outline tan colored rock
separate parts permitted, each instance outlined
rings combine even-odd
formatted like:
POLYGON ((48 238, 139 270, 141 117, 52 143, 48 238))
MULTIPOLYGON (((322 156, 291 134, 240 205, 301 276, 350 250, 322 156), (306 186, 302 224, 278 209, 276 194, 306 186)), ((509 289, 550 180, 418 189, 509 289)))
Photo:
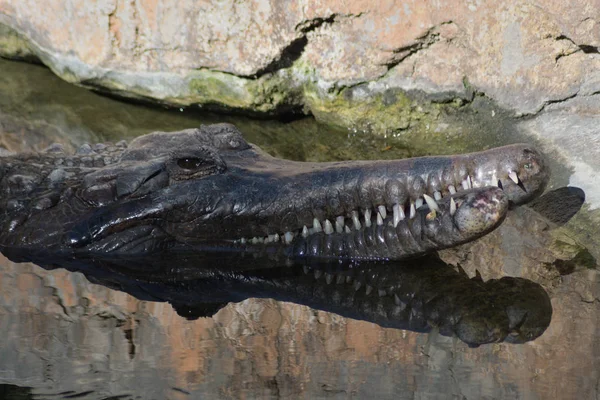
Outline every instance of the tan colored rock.
MULTIPOLYGON (((267 0, 237 1, 109 0, 90 2, 75 0, 52 0, 45 2, 43 12, 35 0, 0 0, 0 22, 20 33, 40 59, 61 76, 71 81, 178 104, 215 103, 252 110, 270 111, 285 105, 303 103, 301 87, 319 91, 319 97, 326 98, 329 89, 368 82, 377 94, 389 88, 424 90, 429 93, 450 92, 465 95, 465 82, 507 107, 523 114, 536 113, 548 103, 574 96, 583 91, 593 93, 600 90, 599 26, 597 19, 600 0, 579 0, 569 3, 554 0, 536 4, 521 0, 513 0, 491 5, 476 1, 403 1, 352 2, 325 0, 298 3, 267 0), (284 71, 259 81, 252 78, 270 71, 284 71), (274 99, 264 91, 273 86, 281 98, 274 99)), ((309 108, 319 108, 318 103, 307 102, 309 108)))

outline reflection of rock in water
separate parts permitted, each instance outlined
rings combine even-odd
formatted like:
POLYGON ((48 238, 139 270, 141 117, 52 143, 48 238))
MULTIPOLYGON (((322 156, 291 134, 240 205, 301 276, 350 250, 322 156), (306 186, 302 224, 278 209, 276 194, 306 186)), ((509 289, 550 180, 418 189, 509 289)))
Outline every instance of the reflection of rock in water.
MULTIPOLYGON (((549 324, 552 312, 549 297, 539 284, 520 278, 505 278, 485 282, 478 276, 472 280, 462 272, 457 272, 434 255, 406 261, 376 265, 365 263, 344 268, 337 266, 292 266, 276 268, 227 268, 221 263, 207 268, 205 256, 190 254, 165 254, 153 257, 107 260, 51 260, 45 256, 37 258, 8 252, 13 259, 34 261, 43 266, 61 266, 73 271, 82 271, 93 282, 120 289, 142 299, 171 302, 180 314, 189 318, 212 315, 229 302, 238 302, 251 297, 268 298, 305 305, 351 318, 373 322, 382 326, 429 333, 434 328, 444 336, 455 336, 472 346, 507 340, 516 344, 531 340, 541 335, 549 324)), ((236 259, 236 265, 245 265, 236 259)))

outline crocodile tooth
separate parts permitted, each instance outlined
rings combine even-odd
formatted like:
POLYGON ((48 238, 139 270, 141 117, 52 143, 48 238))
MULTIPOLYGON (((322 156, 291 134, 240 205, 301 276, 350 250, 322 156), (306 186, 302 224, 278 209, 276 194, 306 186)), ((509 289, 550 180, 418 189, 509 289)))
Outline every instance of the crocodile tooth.
POLYGON ((438 201, 442 199, 442 195, 440 191, 435 191, 434 194, 434 198, 437 202, 438 201))
POLYGON ((328 273, 326 273, 325 276, 326 283, 329 285, 332 283, 333 279, 333 275, 328 273))
POLYGON ((355 291, 358 291, 362 285, 362 282, 358 280, 356 282, 355 280, 354 287, 355 291))
POLYGON ((511 180, 516 184, 520 183, 519 182, 519 179, 517 174, 513 171, 510 171, 508 175, 511 180))
POLYGON ((416 216, 416 213, 415 204, 411 202, 410 207, 409 218, 412 219, 416 216))
POLYGON ((449 185, 448 188, 448 190, 450 194, 454 194, 456 193, 456 189, 454 185, 449 185))
POLYGON ((420 197, 416 199, 415 204, 415 208, 418 209, 422 206, 424 201, 423 202, 423 198, 420 197))
POLYGON ((264 237, 264 243, 269 243, 273 241, 274 240, 273 236, 275 235, 266 235, 268 236, 264 237))
POLYGON ((352 214, 352 219, 354 226, 354 227, 356 230, 360 230, 362 227, 359 220, 357 211, 352 211, 351 216, 352 214))
POLYGON ((306 274, 307 275, 310 271, 309 267, 306 265, 304 265, 303 268, 304 274, 306 274))
POLYGON ((322 271, 317 269, 314 272, 314 278, 318 280, 322 275, 322 271))
POLYGON ((379 289, 378 292, 379 297, 382 297, 386 295, 387 293, 388 292, 384 289, 379 289))
POLYGON ((309 234, 308 229, 306 226, 304 226, 302 232, 302 236, 305 238, 307 238, 309 234))
POLYGON ((383 219, 380 213, 378 211, 377 216, 377 225, 379 226, 383 225, 383 219))
POLYGON ((364 214, 365 225, 366 227, 370 227, 371 225, 371 209, 365 209, 364 214))
POLYGON ((456 204, 453 198, 451 198, 450 201, 450 214, 451 216, 455 214, 456 210, 456 204))
POLYGON ((387 211, 385 206, 384 205, 380 205, 379 207, 378 205, 378 210, 384 220, 387 216, 387 211))
POLYGON ((314 232, 320 232, 322 231, 322 227, 321 224, 317 218, 314 218, 313 221, 313 226, 314 232))
POLYGON ((343 216, 338 216, 336 219, 336 224, 335 222, 336 228, 336 232, 338 233, 342 233, 344 229, 344 220, 345 220, 343 216))
POLYGON ((348 284, 352 282, 352 276, 349 275, 345 277, 347 278, 345 280, 347 284, 348 282, 348 284))
POLYGON ((327 218, 325 221, 325 223, 324 232, 329 235, 330 233, 331 235, 334 231, 333 227, 331 223, 327 218))
POLYGON ((396 228, 400 220, 404 220, 405 217, 403 209, 397 204, 398 203, 394 204, 392 208, 393 210, 393 224, 396 228))
POLYGON ((366 295, 370 295, 371 291, 372 293, 373 287, 369 285, 366 285, 366 295))
POLYGON ((288 231, 288 232, 285 233, 284 236, 285 243, 288 244, 292 242, 293 238, 293 233, 288 231))
POLYGON ((345 277, 341 274, 340 273, 337 277, 336 281, 336 285, 337 283, 338 285, 344 283, 345 279, 345 277))
POLYGON ((257 237, 253 237, 251 240, 252 244, 256 244, 258 243, 258 239, 257 237))
POLYGON ((246 238, 241 238, 240 241, 241 244, 246 244, 246 238))
POLYGON ((259 243, 263 243, 265 242, 265 238, 263 237, 258 237, 258 241, 259 243))
POLYGON ((439 208, 437 202, 427 194, 424 194, 423 196, 427 204, 431 210, 439 211, 439 208))

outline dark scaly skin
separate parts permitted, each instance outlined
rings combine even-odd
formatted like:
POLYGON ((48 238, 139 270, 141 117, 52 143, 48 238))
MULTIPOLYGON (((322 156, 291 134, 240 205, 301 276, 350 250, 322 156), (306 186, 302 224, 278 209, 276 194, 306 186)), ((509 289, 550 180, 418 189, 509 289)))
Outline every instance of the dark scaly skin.
POLYGON ((550 324, 552 308, 548 295, 540 285, 526 279, 507 277, 485 282, 478 276, 471 279, 462 271, 458 272, 433 255, 408 260, 383 263, 364 262, 359 265, 322 264, 264 268, 253 257, 241 256, 233 263, 197 253, 166 252, 152 257, 88 258, 63 260, 41 252, 21 254, 9 252, 8 256, 15 261, 32 261, 46 268, 60 267, 84 273, 90 281, 129 293, 143 300, 170 302, 179 314, 188 318, 211 316, 229 302, 240 302, 248 298, 268 298, 304 305, 350 318, 368 321, 386 327, 422 332, 438 331, 445 336, 454 336, 471 346, 496 342, 523 343, 539 337, 550 324))
POLYGON ((373 259, 397 259, 474 240, 497 226, 504 216, 508 204, 523 204, 541 193, 548 179, 548 171, 541 153, 527 145, 513 145, 469 155, 434 157, 389 161, 356 161, 321 163, 301 163, 273 158, 245 141, 238 130, 230 124, 219 124, 173 133, 158 132, 137 138, 126 148, 122 145, 103 148, 82 146, 76 155, 68 156, 56 148, 43 154, 22 154, 0 157, 0 246, 7 248, 47 248, 55 251, 102 254, 117 253, 144 253, 182 245, 208 251, 283 254, 287 257, 326 257, 373 259), (426 206, 414 211, 424 194, 443 196, 435 213, 426 206), (459 191, 453 197, 458 206, 456 215, 449 215, 451 187, 459 191), (462 193, 461 182, 472 182, 473 191, 462 193), (517 185, 508 178, 511 171, 520 178, 517 185), (499 182, 503 189, 483 188, 499 182), (321 233, 329 226, 336 234, 321 233), (383 217, 377 227, 377 212, 383 217), (303 226, 309 228, 303 238, 303 226))

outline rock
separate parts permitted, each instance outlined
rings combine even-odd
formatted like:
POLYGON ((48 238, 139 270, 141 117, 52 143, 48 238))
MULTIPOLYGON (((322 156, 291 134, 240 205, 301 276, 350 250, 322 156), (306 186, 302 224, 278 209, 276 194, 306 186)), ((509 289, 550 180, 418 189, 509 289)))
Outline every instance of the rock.
POLYGON ((7 26, 0 33, 4 40, 1 55, 19 57, 34 54, 60 76, 68 81, 129 96, 147 98, 174 105, 214 104, 256 112, 274 112, 303 106, 318 115, 321 105, 340 95, 344 87, 367 83, 366 98, 382 94, 388 89, 417 90, 436 96, 465 97, 472 90, 482 93, 518 114, 534 114, 550 103, 575 96, 584 88, 591 93, 600 91, 599 26, 596 20, 597 0, 579 0, 569 4, 555 0, 536 5, 513 0, 489 8, 477 2, 405 2, 401 5, 388 1, 368 2, 316 1, 305 7, 271 0, 197 2, 166 0, 160 2, 107 0, 91 3, 78 0, 51 0, 41 14, 33 0, 1 0, 0 5, 0 23, 7 26))

